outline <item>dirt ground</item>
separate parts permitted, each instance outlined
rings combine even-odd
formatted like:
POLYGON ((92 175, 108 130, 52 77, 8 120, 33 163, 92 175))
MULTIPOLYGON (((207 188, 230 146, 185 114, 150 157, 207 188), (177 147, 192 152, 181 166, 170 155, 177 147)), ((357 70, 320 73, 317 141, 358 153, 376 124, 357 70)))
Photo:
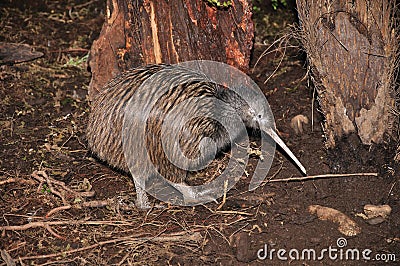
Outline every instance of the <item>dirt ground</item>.
MULTIPOLYGON (((252 169, 258 158, 251 157, 249 168, 250 177, 244 176, 227 195, 226 201, 193 207, 167 206, 140 211, 134 207, 135 193, 133 182, 124 174, 114 171, 92 158, 88 152, 84 132, 90 106, 86 97, 90 76, 86 64, 88 50, 100 31, 105 11, 104 0, 2 0, 0 4, 0 42, 26 43, 45 56, 29 62, 0 65, 0 242, 1 255, 0 265, 112 265, 287 265, 363 265, 367 260, 346 260, 344 255, 348 249, 371 250, 369 265, 394 265, 400 262, 400 168, 393 160, 398 143, 389 140, 383 145, 362 146, 354 135, 342 141, 335 150, 326 151, 318 106, 313 104, 313 89, 307 85, 305 55, 296 49, 289 49, 280 66, 281 53, 272 53, 259 58, 280 31, 297 20, 292 1, 288 1, 289 7, 280 6, 274 11, 270 1, 256 1, 255 19, 257 28, 251 75, 265 93, 275 116, 276 124, 281 136, 307 169, 309 175, 343 174, 339 177, 329 177, 306 180, 272 182, 276 180, 302 176, 297 168, 278 151, 268 176, 262 186, 251 192, 247 191, 252 169), (340 211, 356 223, 346 235, 338 229, 339 214, 334 213, 324 221, 308 211, 310 205, 319 205, 340 211), (366 220, 359 216, 366 204, 391 206, 390 216, 380 219, 366 220), (336 248, 331 257, 326 252, 321 259, 293 259, 296 250, 315 249, 320 256, 322 249, 336 248), (291 119, 300 113, 310 120, 301 134, 296 134, 290 124, 291 119), (273 256, 265 256, 265 246, 268 252, 275 248, 273 256), (386 262, 376 261, 379 254, 386 262), (278 249, 286 250, 286 254, 278 253, 278 249)), ((161 203, 152 199, 153 204, 161 203)))

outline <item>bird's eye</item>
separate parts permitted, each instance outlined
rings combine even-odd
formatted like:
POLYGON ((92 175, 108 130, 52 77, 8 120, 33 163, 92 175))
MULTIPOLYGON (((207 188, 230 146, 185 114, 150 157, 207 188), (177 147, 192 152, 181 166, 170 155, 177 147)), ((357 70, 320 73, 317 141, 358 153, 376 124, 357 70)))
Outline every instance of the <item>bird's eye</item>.
POLYGON ((258 118, 260 118, 261 120, 262 116, 261 113, 260 115, 259 113, 258 118))

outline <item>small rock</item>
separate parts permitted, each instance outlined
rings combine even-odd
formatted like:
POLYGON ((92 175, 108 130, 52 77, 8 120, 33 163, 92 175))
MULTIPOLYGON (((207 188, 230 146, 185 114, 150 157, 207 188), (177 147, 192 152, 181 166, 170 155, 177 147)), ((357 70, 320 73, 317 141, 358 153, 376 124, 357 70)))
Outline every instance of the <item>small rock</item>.
POLYGON ((390 214, 392 209, 389 205, 372 205, 368 204, 364 206, 364 213, 359 213, 355 215, 362 218, 368 223, 372 225, 375 225, 384 222, 390 214))
POLYGON ((302 134, 303 132, 303 124, 308 124, 309 121, 307 117, 301 114, 296 116, 291 119, 291 123, 290 124, 292 128, 295 132, 297 134, 302 134))
POLYGON ((244 232, 241 232, 233 236, 233 246, 236 247, 236 257, 238 261, 247 263, 252 261, 256 259, 256 253, 254 252, 250 249, 251 245, 251 240, 248 234, 244 232))
POLYGON ((348 216, 341 212, 335 209, 328 207, 317 205, 309 205, 308 210, 311 214, 315 214, 320 220, 325 220, 333 222, 337 224, 338 224, 338 228, 339 232, 347 236, 355 236, 357 235, 361 232, 361 228, 351 219, 348 216))

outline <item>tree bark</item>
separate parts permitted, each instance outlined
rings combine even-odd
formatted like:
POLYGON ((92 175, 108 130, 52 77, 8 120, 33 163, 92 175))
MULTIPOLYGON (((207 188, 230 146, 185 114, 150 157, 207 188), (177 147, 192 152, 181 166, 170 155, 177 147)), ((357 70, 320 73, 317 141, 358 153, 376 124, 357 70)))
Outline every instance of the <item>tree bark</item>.
POLYGON ((343 136, 355 132, 364 144, 378 143, 382 142, 385 134, 391 133, 394 128, 395 117, 392 111, 397 108, 394 94, 395 72, 398 61, 398 35, 394 23, 395 1, 385 0, 381 1, 367 0, 348 1, 344 0, 297 0, 297 4, 302 31, 302 42, 306 51, 313 81, 317 89, 320 106, 326 121, 324 128, 327 139, 326 143, 328 147, 334 147, 337 140, 343 136))
POLYGON ((99 37, 94 43, 91 49, 89 63, 92 73, 92 77, 89 88, 89 97, 91 98, 100 91, 104 84, 121 72, 133 67, 155 63, 176 63, 191 60, 213 60, 228 63, 246 72, 249 66, 250 54, 253 42, 253 23, 251 19, 251 0, 233 0, 228 7, 222 8, 211 6, 208 1, 202 0, 107 0, 106 19, 99 37))

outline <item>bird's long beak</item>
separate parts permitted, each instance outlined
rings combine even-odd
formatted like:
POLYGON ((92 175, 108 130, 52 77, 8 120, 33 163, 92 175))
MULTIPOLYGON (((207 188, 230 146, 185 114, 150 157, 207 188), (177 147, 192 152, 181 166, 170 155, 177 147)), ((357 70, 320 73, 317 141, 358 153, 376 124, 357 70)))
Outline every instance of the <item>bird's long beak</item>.
POLYGON ((269 129, 264 129, 265 133, 266 133, 278 144, 297 165, 304 175, 306 175, 306 170, 304 167, 291 151, 277 134, 272 128, 267 128, 269 129))

